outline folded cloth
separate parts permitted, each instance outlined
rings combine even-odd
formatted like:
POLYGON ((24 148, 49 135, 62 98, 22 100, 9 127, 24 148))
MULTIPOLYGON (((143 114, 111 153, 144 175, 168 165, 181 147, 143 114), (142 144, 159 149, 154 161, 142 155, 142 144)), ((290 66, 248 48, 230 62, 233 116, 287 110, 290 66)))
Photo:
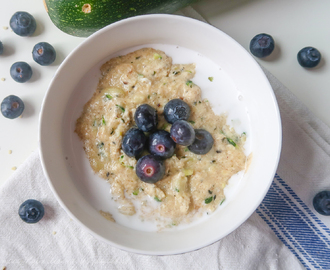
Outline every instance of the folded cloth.
MULTIPOLYGON (((283 128, 283 148, 277 173, 270 189, 262 203, 246 222, 232 233, 214 244, 196 251, 174 256, 148 256, 133 254, 117 249, 97 240, 74 222, 59 205, 48 185, 42 169, 38 150, 34 152, 4 184, 0 189, 0 202, 2 206, 0 222, 0 266, 10 269, 141 269, 238 269, 250 270, 279 269, 330 269, 330 219, 315 212, 312 205, 313 196, 319 191, 330 188, 330 170, 328 166, 330 159, 330 129, 313 115, 272 75, 264 69, 276 95, 280 109, 283 128), (38 224, 25 224, 18 215, 18 209, 21 203, 28 199, 37 199, 45 205, 45 216, 38 224)), ((188 16, 196 17, 190 8, 188 16)))

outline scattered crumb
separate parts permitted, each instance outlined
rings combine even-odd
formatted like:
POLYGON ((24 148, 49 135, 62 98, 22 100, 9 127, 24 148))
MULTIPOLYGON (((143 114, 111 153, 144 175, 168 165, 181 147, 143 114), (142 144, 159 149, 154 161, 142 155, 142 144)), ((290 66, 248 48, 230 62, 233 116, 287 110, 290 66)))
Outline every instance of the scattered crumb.
POLYGON ((101 210, 99 211, 101 215, 105 218, 110 221, 115 222, 114 218, 113 217, 109 212, 105 212, 101 210))
POLYGON ((8 26, 3 26, 4 31, 5 30, 8 30, 8 26))
POLYGON ((9 150, 8 153, 11 154, 12 154, 12 150, 9 150))
POLYGON ((53 231, 52 234, 54 235, 58 232, 55 231, 53 231))
POLYGON ((23 114, 22 114, 18 117, 21 118, 23 117, 23 114))
POLYGON ((6 270, 6 266, 4 266, 3 265, 2 270, 6 270))
POLYGON ((7 80, 6 79, 2 77, 0 80, 3 81, 7 80))
POLYGON ((11 169, 15 171, 17 168, 16 166, 12 167, 11 169))

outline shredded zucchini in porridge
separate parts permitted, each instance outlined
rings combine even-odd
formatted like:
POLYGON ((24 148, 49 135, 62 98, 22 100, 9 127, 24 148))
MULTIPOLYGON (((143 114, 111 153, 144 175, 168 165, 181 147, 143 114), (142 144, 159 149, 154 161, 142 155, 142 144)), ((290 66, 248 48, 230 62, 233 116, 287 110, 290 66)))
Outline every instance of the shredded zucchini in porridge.
POLYGON ((76 123, 75 131, 82 141, 91 166, 94 172, 109 182, 112 196, 117 202, 119 212, 125 215, 136 215, 136 201, 142 208, 142 218, 160 216, 172 220, 173 224, 177 224, 201 211, 213 212, 225 200, 224 189, 228 181, 232 176, 245 168, 246 158, 244 151, 245 134, 236 134, 235 130, 226 124, 226 116, 214 114, 209 101, 201 98, 201 90, 193 81, 195 70, 195 64, 172 64, 172 58, 161 51, 150 48, 144 48, 126 55, 113 58, 101 66, 101 76, 94 95, 85 105, 82 113, 76 123), (142 104, 148 104, 157 110, 158 118, 158 128, 170 132, 171 124, 167 123, 163 115, 163 109, 167 102, 178 97, 190 106, 191 112, 189 121, 194 129, 204 129, 211 133, 214 140, 213 148, 206 155, 197 155, 191 152, 184 146, 176 145, 175 155, 165 161, 166 172, 164 178, 154 184, 149 184, 141 181, 135 173, 136 159, 125 155, 121 148, 122 139, 126 132, 135 125, 134 120, 134 114, 137 107, 142 104), (156 207, 149 207, 147 198, 151 198, 156 203, 156 207))

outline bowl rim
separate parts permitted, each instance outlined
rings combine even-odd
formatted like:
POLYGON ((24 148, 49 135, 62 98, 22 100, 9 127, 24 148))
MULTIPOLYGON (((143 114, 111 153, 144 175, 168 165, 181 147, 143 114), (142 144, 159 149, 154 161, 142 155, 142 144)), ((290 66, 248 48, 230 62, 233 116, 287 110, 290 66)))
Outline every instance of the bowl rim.
MULTIPOLYGON (((110 29, 138 20, 143 20, 147 18, 162 19, 175 19, 193 22, 203 27, 209 27, 221 32, 223 34, 233 42, 246 51, 237 41, 219 29, 205 22, 193 18, 180 15, 166 14, 149 14, 147 15, 140 15, 124 19, 104 27, 91 35, 71 51, 59 66, 49 84, 47 90, 43 99, 39 116, 38 135, 39 151, 42 167, 49 186, 57 201, 69 216, 83 228, 97 239, 121 250, 143 255, 171 255, 182 254, 201 249, 210 245, 218 241, 223 238, 216 239, 196 248, 194 247, 190 249, 180 250, 173 252, 163 252, 139 250, 115 243, 103 237, 91 229, 75 216, 63 202, 60 196, 57 192, 48 173, 45 158, 43 151, 43 142, 42 133, 44 117, 44 112, 46 109, 47 98, 54 82, 57 78, 61 70, 70 60, 72 55, 73 55, 83 47, 88 45, 89 41, 97 36, 102 35, 110 29)), ((255 59, 247 52, 250 58, 257 65, 255 66, 265 78, 270 90, 269 93, 274 104, 275 109, 275 113, 277 117, 277 127, 278 133, 276 137, 277 139, 277 146, 276 159, 274 163, 272 172, 268 174, 275 176, 275 174, 279 163, 282 144, 282 129, 280 112, 275 94, 269 81, 265 73, 255 59)), ((260 200, 256 200, 253 208, 250 212, 245 214, 242 222, 233 227, 226 235, 230 234, 245 222, 255 211, 266 195, 273 180, 273 176, 268 181, 268 186, 263 192, 260 200)))

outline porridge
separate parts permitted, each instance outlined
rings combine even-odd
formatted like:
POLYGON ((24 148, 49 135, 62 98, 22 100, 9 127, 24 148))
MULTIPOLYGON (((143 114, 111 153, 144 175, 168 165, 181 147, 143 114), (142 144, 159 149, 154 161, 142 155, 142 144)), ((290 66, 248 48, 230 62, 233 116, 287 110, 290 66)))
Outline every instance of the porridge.
MULTIPOLYGON (((245 134, 237 134, 234 129, 227 125, 225 115, 216 115, 213 111, 209 102, 201 97, 201 90, 193 81, 195 70, 195 64, 172 64, 172 59, 162 51, 149 48, 144 48, 126 55, 113 58, 101 66, 101 78, 93 96, 85 105, 83 111, 76 123, 75 131, 83 142, 84 149, 94 172, 109 182, 112 196, 118 205, 118 211, 125 215, 135 215, 139 206, 139 215, 144 219, 154 219, 161 216, 167 222, 176 225, 184 221, 188 221, 195 215, 204 211, 213 212, 225 200, 224 189, 231 177, 237 173, 245 169, 246 161, 244 150, 245 134), (181 99, 189 105, 191 111, 188 121, 194 129, 204 129, 211 134, 214 142, 210 151, 203 155, 198 155, 190 151, 187 146, 177 144, 173 156, 164 160, 165 168, 165 174, 163 178, 154 184, 147 183, 140 180, 136 174, 137 159, 126 155, 122 148, 122 140, 127 131, 135 125, 134 116, 136 109, 142 104, 147 104, 156 109, 158 118, 157 129, 170 132, 171 124, 166 121, 164 115, 164 106, 173 99, 181 99)), ((146 151, 141 155, 147 155, 146 151)))

